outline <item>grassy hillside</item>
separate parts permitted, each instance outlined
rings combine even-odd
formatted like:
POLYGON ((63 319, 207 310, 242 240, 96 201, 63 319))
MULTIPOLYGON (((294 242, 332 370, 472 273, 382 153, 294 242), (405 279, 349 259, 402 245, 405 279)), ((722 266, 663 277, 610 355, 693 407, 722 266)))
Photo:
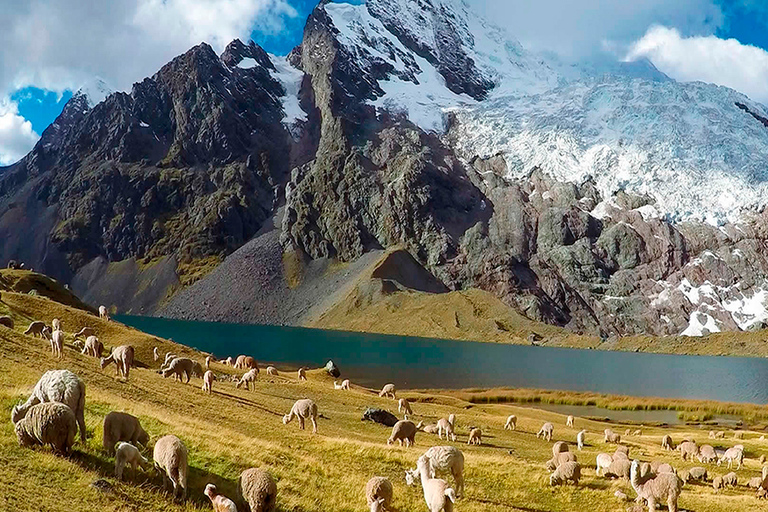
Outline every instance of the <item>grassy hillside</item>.
POLYGON ((60 282, 45 275, 25 270, 0 269, 0 292, 5 291, 36 295, 48 298, 58 303, 70 306, 87 311, 95 312, 94 308, 86 304, 67 288, 64 287, 60 282))
MULTIPOLYGON (((402 475, 430 445, 443 444, 437 437, 419 432, 414 449, 385 445, 390 429, 359 420, 366 406, 379 406, 395 411, 396 404, 358 387, 349 392, 334 391, 330 379, 319 370, 309 371, 309 382, 296 382, 293 371, 284 370, 284 376, 260 380, 255 391, 236 390, 232 382, 216 382, 212 396, 202 394, 200 378, 187 385, 161 378, 150 355, 153 346, 193 355, 199 360, 204 356, 116 323, 104 323, 88 313, 36 296, 3 293, 0 314, 11 314, 18 321, 14 331, 0 327, 0 406, 4 420, 0 422, 0 509, 26 511, 127 510, 211 510, 201 491, 207 482, 214 482, 231 497, 238 474, 250 465, 267 468, 279 482, 278 510, 298 512, 349 512, 366 510, 363 492, 364 484, 372 475, 387 475, 395 485, 395 508, 401 512, 426 510, 420 488, 407 488, 402 475), (80 375, 87 384, 86 422, 88 429, 87 444, 75 443, 75 454, 68 459, 54 456, 46 449, 21 449, 17 444, 9 418, 12 405, 26 398, 43 371, 67 367, 80 375), (113 480, 113 460, 101 450, 101 421, 109 410, 122 410, 138 415, 153 439, 171 432, 182 438, 191 450, 190 500, 184 505, 174 504, 160 489, 161 478, 153 472, 139 472, 134 483, 113 480), (91 324, 107 346, 132 343, 144 368, 133 369, 128 383, 117 379, 112 368, 100 371, 95 360, 72 350, 69 336, 63 362, 52 359, 46 342, 22 335, 22 322, 32 318, 47 320, 61 318, 66 332, 91 324), (314 398, 322 414, 318 435, 300 431, 295 423, 284 427, 279 418, 297 398, 314 398), (108 494, 95 490, 88 485, 101 477, 113 486, 108 494)), ((475 404, 438 392, 403 392, 415 400, 416 417, 432 423, 454 411, 458 416, 458 444, 466 456, 466 497, 458 501, 456 510, 464 512, 584 510, 610 512, 626 508, 613 495, 618 488, 634 497, 626 481, 611 481, 594 476, 594 456, 600 451, 612 451, 598 434, 607 424, 577 418, 576 429, 565 428, 565 418, 557 414, 500 404, 475 404), (543 421, 555 422, 555 438, 573 441, 578 429, 589 429, 587 449, 577 455, 585 467, 580 487, 549 488, 544 462, 551 457, 551 444, 534 437, 543 421), (468 427, 475 425, 485 432, 484 446, 466 446, 468 427), (505 417, 512 412, 519 417, 517 432, 501 430, 505 417)), ((681 507, 699 512, 756 511, 764 508, 746 488, 715 494, 711 487, 687 486, 681 498, 681 507)), ((665 459, 679 468, 692 466, 658 447, 661 436, 669 431, 677 442, 687 435, 705 443, 706 432, 688 427, 679 429, 645 428, 643 436, 627 439, 633 457, 665 459)), ((768 452, 768 443, 759 441, 757 431, 746 434, 747 467, 739 472, 740 481, 759 474, 758 456, 768 452)), ((229 368, 216 364, 215 371, 223 375, 229 368)), ((710 467, 711 473, 724 474, 727 469, 710 467)), ((733 439, 720 444, 733 445, 733 439)))

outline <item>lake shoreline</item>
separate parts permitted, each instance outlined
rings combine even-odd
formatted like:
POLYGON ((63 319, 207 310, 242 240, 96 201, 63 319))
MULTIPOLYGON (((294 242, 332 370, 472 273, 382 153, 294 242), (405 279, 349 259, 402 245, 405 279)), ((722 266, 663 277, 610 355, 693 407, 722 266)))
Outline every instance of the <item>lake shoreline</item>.
MULTIPOLYGON (((426 400, 435 395, 446 396, 477 405, 502 404, 536 408, 537 404, 552 405, 594 406, 611 411, 678 411, 685 418, 706 418, 705 414, 731 416, 740 416, 746 423, 755 424, 768 421, 768 407, 758 404, 729 402, 725 401, 654 397, 641 397, 626 395, 560 390, 554 390, 523 388, 468 388, 466 389, 421 389, 405 390, 413 395, 417 400, 422 397, 426 400)), ((706 424, 706 420, 690 422, 706 424)))
POLYGON ((438 337, 427 333, 414 334, 409 331, 339 329, 315 326, 301 326, 307 328, 335 332, 386 335, 384 336, 404 336, 428 340, 441 339, 474 343, 491 344, 533 346, 549 348, 561 348, 615 352, 624 352, 692 356, 767 358, 768 358, 768 335, 765 331, 751 332, 727 331, 700 337, 674 336, 657 337, 653 336, 629 336, 602 341, 598 337, 580 335, 575 333, 546 336, 534 343, 518 336, 511 336, 505 341, 489 341, 457 336, 438 337))
MULTIPOLYGON (((115 318, 143 331, 212 354, 219 359, 246 354, 263 363, 268 362, 277 366, 316 368, 333 359, 345 377, 360 385, 375 388, 394 381, 399 389, 503 389, 565 390, 575 394, 568 401, 582 403, 596 398, 592 396, 587 399, 577 393, 593 393, 604 403, 603 395, 653 397, 668 397, 661 399, 639 398, 633 402, 639 408, 652 401, 654 407, 669 409, 667 403, 676 400, 698 400, 749 404, 768 402, 768 391, 760 383, 768 380, 768 362, 764 358, 673 355, 643 352, 635 354, 628 351, 586 350, 572 347, 470 342, 465 341, 292 327, 195 322, 147 317, 120 316, 115 318)), ((521 398, 519 391, 512 397, 505 391, 487 393, 483 399, 493 401, 487 396, 496 396, 495 401, 534 401, 542 398, 521 398)), ((697 408, 687 405, 683 409, 697 408)))
MULTIPOLYGON (((669 336, 658 337, 652 336, 629 336, 601 341, 600 338, 572 333, 547 336, 533 343, 521 337, 510 335, 507 341, 491 341, 450 335, 442 337, 430 335, 429 333, 413 334, 406 329, 398 332, 386 330, 366 330, 342 329, 310 325, 242 324, 230 322, 217 322, 193 320, 183 321, 226 326, 252 326, 297 329, 308 329, 333 333, 348 334, 367 334, 387 336, 416 338, 427 341, 444 340, 493 345, 511 345, 584 350, 672 355, 747 358, 768 358, 768 331, 747 332, 729 331, 711 334, 703 337, 669 336)), ((141 318, 180 321, 164 317, 133 315, 117 315, 115 319, 126 318, 141 318)))

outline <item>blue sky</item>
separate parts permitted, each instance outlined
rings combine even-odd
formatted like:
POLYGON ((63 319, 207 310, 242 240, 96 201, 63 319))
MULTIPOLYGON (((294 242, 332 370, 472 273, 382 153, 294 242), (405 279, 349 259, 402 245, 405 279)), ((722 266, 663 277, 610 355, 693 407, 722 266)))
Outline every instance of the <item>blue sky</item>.
MULTIPOLYGON (((318 0, 110 0, 37 0, 21 3, 14 0, 0 0, 0 10, 5 14, 0 22, 0 165, 11 163, 29 150, 45 128, 55 119, 75 88, 94 77, 101 77, 116 90, 129 90, 132 83, 155 72, 164 63, 200 41, 207 41, 219 51, 233 38, 252 39, 271 53, 285 55, 301 41, 304 22, 318 0)), ((531 49, 555 52, 567 59, 578 59, 610 48, 616 58, 646 58, 677 80, 704 80, 732 87, 768 104, 768 0, 634 0, 630 2, 597 0, 467 0, 471 5, 531 49)), ((345 0, 363 4, 363 0, 345 0)))

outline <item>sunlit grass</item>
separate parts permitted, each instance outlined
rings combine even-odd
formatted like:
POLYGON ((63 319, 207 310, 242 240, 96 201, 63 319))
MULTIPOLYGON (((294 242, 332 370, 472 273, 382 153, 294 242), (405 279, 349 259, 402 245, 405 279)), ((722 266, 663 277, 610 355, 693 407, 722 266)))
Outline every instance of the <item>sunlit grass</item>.
MULTIPOLYGON (((201 392, 199 378, 186 385, 161 378, 150 353, 153 346, 203 359, 199 353, 112 322, 106 323, 89 314, 39 297, 3 293, 0 311, 19 320, 14 332, 0 327, 0 480, 0 510, 68 512, 83 510, 127 511, 138 510, 211 510, 201 491, 207 482, 215 482, 224 493, 233 497, 238 474, 249 466, 268 468, 279 484, 278 510, 297 512, 349 512, 366 510, 363 489, 370 476, 383 475, 391 479, 395 487, 395 508, 401 512, 426 510, 420 488, 405 486, 403 473, 428 446, 445 443, 430 435, 419 432, 414 449, 387 446, 388 428, 359 420, 364 409, 372 405, 396 411, 396 404, 360 387, 348 392, 333 390, 332 379, 319 370, 308 371, 309 382, 297 382, 292 371, 269 381, 262 376, 254 391, 237 390, 232 382, 215 382, 212 396, 201 392), (87 384, 86 424, 89 436, 85 445, 77 441, 71 458, 54 457, 47 448, 23 449, 17 445, 9 418, 12 405, 27 396, 42 372, 52 368, 69 368, 81 376, 87 384), (154 440, 167 433, 177 434, 190 449, 190 500, 184 505, 175 504, 162 490, 159 474, 139 470, 134 482, 117 483, 113 477, 113 459, 101 450, 102 418, 109 410, 122 410, 137 415, 154 440), (86 324, 94 327, 107 347, 127 343, 134 345, 142 367, 133 369, 129 382, 116 379, 113 369, 99 370, 95 360, 73 351, 69 335, 63 362, 51 358, 46 342, 22 335, 24 321, 34 318, 47 320, 60 317, 68 334, 86 324), (297 398, 314 398, 321 412, 318 436, 299 429, 295 422, 285 427, 279 419, 297 398), (94 480, 106 479, 114 488, 106 494, 89 487, 94 480)), ((628 483, 595 477, 594 458, 599 451, 614 451, 601 442, 604 423, 577 418, 575 429, 566 428, 564 416, 544 411, 479 400, 481 391, 462 392, 402 392, 414 400, 415 417, 432 423, 454 411, 458 417, 459 446, 466 455, 466 497, 457 503, 457 512, 529 511, 581 511, 613 512, 627 507, 612 496, 617 488, 634 497, 628 483), (573 441, 578 430, 588 429, 587 448, 577 456, 585 466, 580 487, 549 488, 544 462, 551 457, 551 444, 534 437, 544 420, 555 422, 555 438, 573 441), (483 446, 465 445, 470 426, 478 426, 484 431, 483 446), (519 416, 517 432, 501 430, 508 413, 519 416)), ((698 512, 757 511, 764 507, 747 488, 715 495, 711 487, 686 486, 681 499, 682 508, 698 512)), ((666 428, 643 427, 644 436, 627 438, 633 455, 644 459, 659 458, 681 468, 693 465, 680 462, 678 454, 660 451, 661 435, 669 432, 677 442, 686 435, 706 443, 708 431, 690 427, 666 428)), ((721 444, 745 443, 748 459, 738 478, 745 480, 760 473, 757 458, 768 446, 758 440, 760 433, 747 431, 745 441, 723 440, 721 444)), ((614 396, 616 403, 631 404, 633 399, 614 396)), ((487 392, 490 396, 511 394, 514 390, 487 392)), ((222 365, 214 364, 216 373, 230 371, 222 365)), ((712 468, 713 474, 724 474, 728 470, 712 468)))

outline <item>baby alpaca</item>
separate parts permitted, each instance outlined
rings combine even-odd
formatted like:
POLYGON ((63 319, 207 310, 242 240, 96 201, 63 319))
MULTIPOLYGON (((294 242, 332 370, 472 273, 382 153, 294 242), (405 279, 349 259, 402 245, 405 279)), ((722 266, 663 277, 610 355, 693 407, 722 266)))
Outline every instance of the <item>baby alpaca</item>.
POLYGON ((143 469, 148 470, 152 467, 147 459, 143 457, 137 448, 131 444, 126 442, 119 442, 115 447, 115 475, 118 480, 122 480, 124 468, 129 464, 132 468, 135 479, 136 467, 140 465, 143 469))
POLYGON ((305 368, 299 368, 297 372, 297 377, 299 381, 305 381, 307 380, 305 368))
POLYGON ((244 386, 246 390, 250 390, 250 386, 252 383, 255 392, 255 382, 257 381, 259 369, 255 368, 246 372, 241 379, 237 382, 236 387, 237 388, 244 386))
POLYGON ((473 428, 470 432, 467 444, 480 445, 482 444, 482 433, 481 429, 477 428, 473 428))
POLYGON ((395 385, 391 383, 387 383, 389 384, 384 385, 382 389, 379 394, 380 397, 391 397, 392 399, 396 399, 396 396, 395 385))
POLYGON ((212 385, 213 381, 217 380, 216 376, 211 370, 207 370, 204 375, 203 378, 202 390, 210 395, 212 391, 212 385))
POLYGON ((406 420, 408 415, 413 415, 413 412, 411 408, 410 403, 407 399, 401 398, 398 402, 398 412, 404 414, 404 417, 406 420))
POLYGON ((317 420, 318 412, 317 405, 310 399, 302 399, 296 401, 289 414, 283 416, 283 423, 286 425, 292 421, 294 417, 298 418, 300 430, 304 430, 305 426, 305 420, 309 418, 313 426, 313 433, 317 433, 317 420))
POLYGON ((550 422, 545 422, 539 431, 536 436, 538 439, 541 435, 546 441, 551 441, 554 429, 554 425, 550 422))
POLYGON ((567 418, 566 422, 566 426, 572 428, 574 427, 574 417, 571 415, 570 414, 567 418))
POLYGON ((222 494, 218 493, 217 487, 213 484, 207 484, 204 490, 204 494, 210 499, 214 512, 238 512, 234 502, 222 494))
POLYGON ((517 419, 516 415, 510 415, 507 419, 506 424, 505 422, 504 429, 507 430, 516 430, 516 425, 517 419))
POLYGON ((109 317, 107 309, 105 306, 101 305, 98 309, 100 319, 107 321, 109 321, 109 317))

